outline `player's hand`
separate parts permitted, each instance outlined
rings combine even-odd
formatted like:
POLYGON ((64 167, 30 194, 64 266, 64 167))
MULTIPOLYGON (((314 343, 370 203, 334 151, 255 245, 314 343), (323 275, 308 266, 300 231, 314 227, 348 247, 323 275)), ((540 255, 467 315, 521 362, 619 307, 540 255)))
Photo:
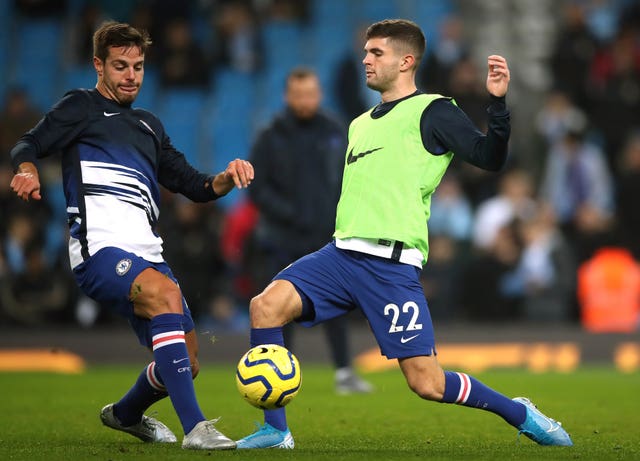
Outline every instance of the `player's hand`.
POLYGON ((507 92, 508 86, 510 79, 510 73, 506 59, 498 55, 492 55, 488 57, 488 72, 486 85, 489 93, 495 96, 500 97, 504 96, 507 92))
POLYGON ((40 190, 41 186, 40 184, 38 171, 34 164, 29 162, 25 162, 20 165, 10 184, 11 189, 15 192, 17 196, 26 201, 32 198, 36 200, 41 200, 40 190))
POLYGON ((234 186, 240 189, 248 187, 254 178, 254 170, 252 164, 248 161, 239 159, 235 159, 229 163, 225 171, 216 176, 214 180, 214 191, 220 195, 223 195, 229 192, 234 186))

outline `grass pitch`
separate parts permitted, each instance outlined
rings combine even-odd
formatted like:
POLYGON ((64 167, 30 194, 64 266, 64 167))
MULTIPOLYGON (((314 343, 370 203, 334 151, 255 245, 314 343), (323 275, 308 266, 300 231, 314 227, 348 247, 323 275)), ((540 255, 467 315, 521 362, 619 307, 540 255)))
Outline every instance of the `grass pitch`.
MULTIPOLYGON (((414 459, 443 460, 460 459, 483 460, 640 460, 640 373, 622 374, 608 368, 585 368, 569 374, 550 373, 536 374, 521 370, 500 370, 475 375, 482 381, 510 396, 527 396, 537 403, 543 412, 562 421, 575 443, 574 448, 540 447, 524 437, 517 439, 516 431, 496 415, 463 407, 423 401, 409 391, 399 370, 365 375, 377 388, 372 395, 336 396, 333 391, 333 372, 328 366, 304 365, 302 390, 288 408, 288 418, 296 443, 294 451, 271 450, 216 452, 182 450, 179 445, 150 445, 101 425, 97 414, 104 404, 117 400, 128 388, 142 367, 95 367, 80 375, 62 375, 42 373, 0 373, 1 408, 0 417, 0 460, 113 460, 233 459, 240 460, 370 460, 414 459)), ((196 384, 200 403, 207 417, 223 416, 216 427, 231 438, 239 438, 254 430, 254 421, 262 421, 261 413, 242 401, 235 388, 234 366, 204 365, 196 384)), ((181 438, 180 425, 167 398, 150 409, 181 438)))

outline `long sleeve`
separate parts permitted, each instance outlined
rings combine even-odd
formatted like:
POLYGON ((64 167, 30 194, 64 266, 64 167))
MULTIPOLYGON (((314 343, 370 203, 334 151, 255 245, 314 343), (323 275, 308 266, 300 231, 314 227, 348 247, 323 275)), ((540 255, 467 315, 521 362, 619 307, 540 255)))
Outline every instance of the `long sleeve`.
POLYGON ((212 185, 213 179, 212 175, 201 173, 188 163, 184 155, 173 147, 169 138, 165 135, 163 139, 162 144, 158 167, 158 182, 171 191, 182 194, 188 198, 196 202, 206 202, 220 198, 213 189, 212 185))
POLYGON ((508 142, 510 134, 510 113, 503 98, 492 97, 490 106, 487 110, 489 119, 487 134, 483 134, 473 123, 465 113, 448 99, 444 98, 433 102, 424 112, 421 119, 421 127, 423 143, 426 149, 437 155, 450 151, 467 162, 483 169, 494 171, 498 171, 505 165, 508 155, 508 142))
POLYGON ((74 140, 87 126, 89 108, 92 104, 90 99, 85 92, 73 91, 66 94, 39 122, 36 126, 21 137, 11 151, 11 161, 15 171, 22 162, 30 162, 35 163, 36 159, 48 156, 62 149, 74 140))

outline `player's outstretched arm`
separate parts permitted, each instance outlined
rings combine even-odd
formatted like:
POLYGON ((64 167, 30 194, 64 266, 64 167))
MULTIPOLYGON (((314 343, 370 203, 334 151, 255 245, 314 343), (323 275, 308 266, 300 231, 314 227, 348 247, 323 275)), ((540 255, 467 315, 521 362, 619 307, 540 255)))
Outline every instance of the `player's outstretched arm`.
POLYGON ((214 177, 213 184, 213 189, 216 194, 220 195, 224 195, 231 191, 234 186, 240 189, 248 187, 251 182, 254 178, 254 170, 252 164, 248 161, 239 159, 235 159, 229 163, 226 169, 214 177))
POLYGON ((26 201, 32 198, 36 200, 41 200, 40 189, 41 187, 39 179, 39 174, 35 164, 28 162, 24 162, 19 165, 19 167, 10 184, 11 189, 15 192, 17 196, 26 201))
POLYGON ((506 95, 510 78, 510 73, 506 59, 504 57, 497 55, 492 55, 488 57, 488 70, 486 86, 489 93, 497 97, 501 97, 506 95))

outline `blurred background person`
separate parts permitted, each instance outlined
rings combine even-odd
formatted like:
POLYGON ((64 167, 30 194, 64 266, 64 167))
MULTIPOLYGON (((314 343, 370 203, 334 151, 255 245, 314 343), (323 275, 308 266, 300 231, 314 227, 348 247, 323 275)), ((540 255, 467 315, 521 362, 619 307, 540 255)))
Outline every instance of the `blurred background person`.
POLYGON ((0 111, 0 141, 1 163, 9 164, 9 159, 8 154, 13 146, 21 135, 37 123, 43 114, 33 105, 28 93, 24 88, 17 86, 6 88, 4 96, 4 103, 0 111))
POLYGON ((503 174, 500 179, 498 194, 480 203, 474 216, 473 233, 473 244, 475 248, 482 250, 490 248, 495 244, 495 240, 500 237, 500 230, 511 225, 515 220, 530 218, 535 213, 536 205, 534 198, 534 189, 533 180, 527 172, 521 169, 514 168, 503 174))
POLYGON ((260 45, 259 27, 255 12, 248 1, 232 0, 221 4, 210 13, 210 21, 212 33, 211 42, 211 60, 218 66, 243 73, 252 74, 262 67, 262 53, 260 45))
POLYGON ((459 309, 459 288, 461 284, 462 267, 466 264, 471 239, 473 222, 473 210, 470 202, 464 194, 457 176, 450 172, 445 174, 432 198, 431 213, 429 220, 429 263, 423 267, 420 278, 426 297, 429 301, 429 310, 433 319, 449 321, 460 320, 461 316, 459 309))
POLYGON ((338 108, 343 120, 348 123, 371 107, 379 102, 379 95, 367 87, 361 73, 363 47, 365 40, 366 25, 362 25, 356 28, 352 38, 351 46, 346 49, 338 60, 334 74, 332 77, 333 91, 338 108))
POLYGON ((183 18, 176 18, 167 23, 163 32, 163 46, 158 53, 160 83, 165 87, 204 88, 208 86, 210 78, 210 67, 203 49, 194 39, 189 21, 183 18))
POLYGON ((521 254, 513 270, 501 280, 501 290, 512 298, 519 300, 518 311, 519 319, 527 321, 557 323, 577 319, 573 301, 574 297, 575 276, 577 268, 570 246, 556 225, 554 215, 548 207, 539 207, 533 215, 517 220, 515 229, 522 244, 521 254))
MULTIPOLYGON (((273 276, 289 264, 310 252, 320 248, 331 240, 334 228, 336 206, 338 201, 347 142, 346 131, 342 124, 321 110, 322 92, 318 76, 309 68, 300 67, 292 70, 286 78, 284 98, 286 106, 256 138, 249 156, 257 174, 249 193, 259 212, 256 234, 257 243, 263 254, 264 272, 258 276, 260 289, 266 287, 273 276)), ((370 392, 373 387, 355 373, 351 365, 347 315, 325 323, 324 327, 336 370, 336 389, 338 393, 370 392)), ((285 344, 294 351, 292 323, 285 330, 285 344)))
POLYGON ((613 177, 602 149, 588 138, 586 125, 577 118, 559 140, 551 146, 546 159, 539 196, 543 202, 549 205, 555 214, 560 227, 571 243, 579 263, 590 257, 594 250, 603 243, 603 239, 611 229, 614 210, 614 200, 613 177))
POLYGON ((637 203, 640 196, 640 129, 631 132, 627 139, 620 155, 618 170, 618 178, 616 190, 616 216, 623 246, 629 248, 635 258, 640 260, 640 214, 637 203))

